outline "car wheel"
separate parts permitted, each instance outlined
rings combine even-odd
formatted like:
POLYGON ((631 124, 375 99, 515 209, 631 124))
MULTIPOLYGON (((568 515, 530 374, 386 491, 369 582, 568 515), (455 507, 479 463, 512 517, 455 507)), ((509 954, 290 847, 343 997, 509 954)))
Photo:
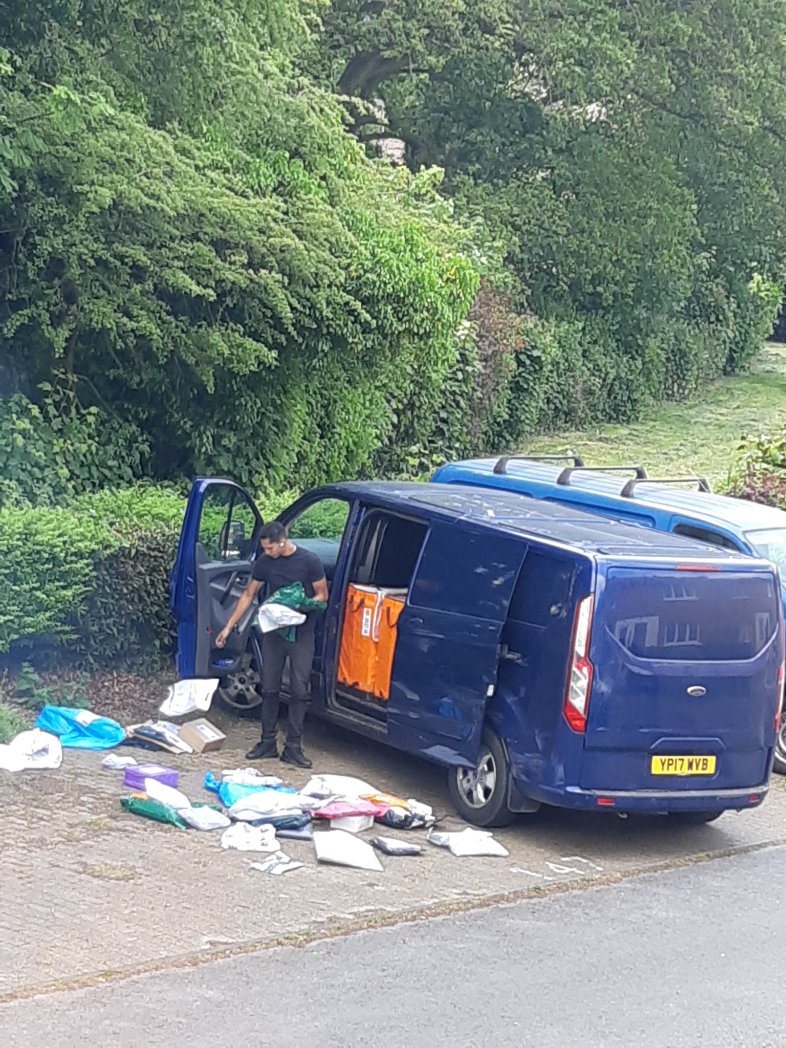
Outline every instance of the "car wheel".
POLYGON ((237 716, 259 715, 262 700, 261 679, 261 653, 257 644, 251 638, 239 669, 222 680, 216 693, 216 697, 220 705, 229 712, 237 716))
POLYGON ((724 813, 716 811, 688 811, 684 812, 673 812, 669 813, 669 818, 674 822, 687 826, 702 825, 716 820, 724 813))
POLYGON ((449 793, 458 813, 465 821, 478 826, 493 827, 508 825, 516 816, 507 806, 510 766, 505 749, 498 737, 489 729, 485 729, 478 762, 475 768, 457 767, 449 769, 449 793))
POLYGON ((783 718, 775 742, 775 753, 773 765, 773 770, 779 774, 786 775, 786 719, 783 718))

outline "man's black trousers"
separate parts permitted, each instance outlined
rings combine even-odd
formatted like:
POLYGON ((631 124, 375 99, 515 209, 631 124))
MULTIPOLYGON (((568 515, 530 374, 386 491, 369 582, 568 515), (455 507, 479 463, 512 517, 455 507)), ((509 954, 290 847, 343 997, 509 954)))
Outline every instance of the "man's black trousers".
POLYGON ((289 710, 286 731, 286 744, 295 749, 301 748, 304 721, 309 697, 309 688, 315 649, 315 632, 313 623, 308 620, 302 626, 297 627, 295 640, 290 642, 278 631, 266 633, 263 637, 262 652, 263 656, 262 673, 262 737, 264 741, 275 740, 279 715, 281 682, 286 661, 289 658, 289 710))

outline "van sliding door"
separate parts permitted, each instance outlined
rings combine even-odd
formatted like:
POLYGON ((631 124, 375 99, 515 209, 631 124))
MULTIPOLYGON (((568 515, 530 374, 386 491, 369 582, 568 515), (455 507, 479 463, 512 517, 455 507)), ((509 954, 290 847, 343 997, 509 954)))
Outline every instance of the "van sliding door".
POLYGON ((411 587, 407 604, 399 619, 388 714, 388 740, 400 748, 442 762, 456 764, 474 763, 479 751, 486 706, 496 684, 500 638, 527 546, 520 540, 480 529, 474 530, 463 525, 439 522, 432 524, 411 587))

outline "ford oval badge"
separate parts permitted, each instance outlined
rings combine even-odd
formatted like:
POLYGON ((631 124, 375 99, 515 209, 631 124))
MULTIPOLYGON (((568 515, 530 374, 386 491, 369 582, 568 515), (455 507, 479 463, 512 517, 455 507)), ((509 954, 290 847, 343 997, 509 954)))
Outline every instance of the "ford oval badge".
POLYGON ((700 697, 706 695, 706 688, 702 686, 695 685, 687 688, 687 694, 693 697, 700 697))

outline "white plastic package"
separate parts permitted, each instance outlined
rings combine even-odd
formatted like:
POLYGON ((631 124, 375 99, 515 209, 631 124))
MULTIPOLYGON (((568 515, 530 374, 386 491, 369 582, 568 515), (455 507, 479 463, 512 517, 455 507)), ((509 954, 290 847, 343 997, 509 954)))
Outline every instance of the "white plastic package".
POLYGON ((62 762, 62 744, 56 736, 38 729, 19 733, 8 745, 0 745, 0 769, 13 772, 30 769, 58 769, 62 762))
POLYGON ((124 770, 129 767, 137 766, 137 762, 135 758, 131 756, 124 757, 114 753, 111 753, 102 759, 101 764, 102 767, 109 770, 124 770))
POLYGON ((422 854, 423 848, 419 844, 401 841, 397 839, 383 836, 376 836, 370 839, 369 843, 384 854, 395 856, 412 856, 422 854))
POLYGON ((303 867, 304 864, 291 858, 281 851, 278 851, 260 862, 251 862, 248 868, 272 875, 281 875, 303 867))
POLYGON ((260 790, 236 801, 227 811, 231 819, 251 822, 269 816, 302 815, 303 811, 297 802, 296 795, 283 793, 270 790, 260 790))
POLYGON ((178 812, 192 807, 190 800, 183 792, 153 778, 144 778, 144 790, 149 798, 171 807, 178 812))
POLYGON ((169 687, 166 698, 160 707, 160 713, 165 717, 180 717, 197 711, 206 712, 210 707, 213 696, 219 684, 219 678, 209 679, 184 679, 169 687))
POLYGON ((494 838, 491 832, 467 827, 463 831, 447 832, 430 832, 428 836, 429 842, 437 846, 447 848, 457 857, 478 856, 505 857, 509 856, 508 850, 498 841, 494 838))
POLYGON ((213 831, 231 827, 231 820, 223 813, 208 805, 198 805, 178 810, 178 814, 191 828, 202 831, 213 831))
POLYGON ((306 619, 306 615, 282 604, 263 603, 260 607, 257 614, 257 623, 261 632, 265 633, 291 626, 301 625, 306 619))
POLYGON ((313 836, 317 858, 321 862, 378 872, 383 872, 382 864, 370 845, 353 834, 344 830, 316 831, 313 836))
POLYGON ((242 785, 273 788, 279 787, 283 784, 283 780, 277 776, 264 774, 255 768, 239 768, 241 769, 227 770, 222 771, 222 781, 231 783, 237 785, 242 785))
POLYGON ((230 849, 242 851, 275 852, 279 850, 275 828, 271 825, 265 825, 257 827, 250 826, 246 823, 236 823, 225 830, 221 838, 221 845, 223 849, 230 849))
POLYGON ((360 779, 348 776, 328 774, 312 775, 307 784, 299 791, 302 795, 315 797, 323 799, 334 797, 342 797, 358 799, 378 792, 375 787, 360 779))
POLYGON ((374 817, 370 815, 348 815, 338 817, 330 820, 330 828, 336 830, 344 830, 353 833, 363 832, 374 827, 374 817))

